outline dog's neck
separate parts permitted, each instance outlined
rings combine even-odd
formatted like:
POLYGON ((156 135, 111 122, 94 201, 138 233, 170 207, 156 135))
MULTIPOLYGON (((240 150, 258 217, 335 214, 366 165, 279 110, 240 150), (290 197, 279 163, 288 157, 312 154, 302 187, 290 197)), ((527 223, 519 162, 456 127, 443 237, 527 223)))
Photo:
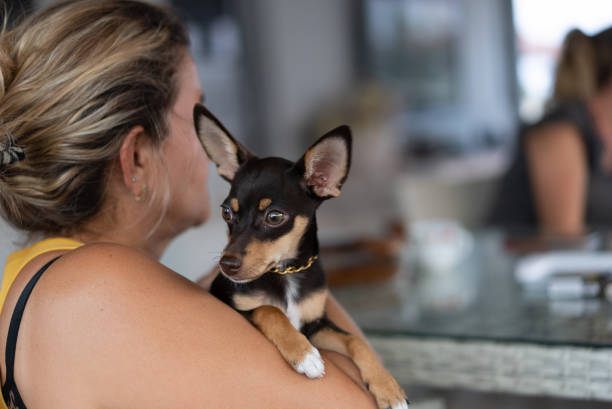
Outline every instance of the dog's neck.
POLYGON ((277 264, 278 270, 283 271, 291 267, 297 269, 301 268, 306 271, 306 266, 310 267, 317 262, 319 251, 319 245, 317 233, 317 229, 316 216, 313 216, 306 231, 303 235, 295 258, 288 260, 283 260, 278 266, 277 264))

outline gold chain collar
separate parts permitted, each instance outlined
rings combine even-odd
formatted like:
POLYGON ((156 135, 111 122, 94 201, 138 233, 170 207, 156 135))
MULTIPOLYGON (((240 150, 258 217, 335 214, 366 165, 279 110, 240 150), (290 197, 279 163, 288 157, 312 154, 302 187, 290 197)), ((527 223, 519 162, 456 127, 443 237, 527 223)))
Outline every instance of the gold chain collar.
POLYGON ((278 266, 274 267, 270 270, 268 271, 275 273, 282 274, 280 275, 290 274, 306 270, 310 268, 314 262, 314 261, 318 259, 318 255, 315 255, 310 257, 305 265, 299 267, 291 266, 288 267, 283 270, 278 266))

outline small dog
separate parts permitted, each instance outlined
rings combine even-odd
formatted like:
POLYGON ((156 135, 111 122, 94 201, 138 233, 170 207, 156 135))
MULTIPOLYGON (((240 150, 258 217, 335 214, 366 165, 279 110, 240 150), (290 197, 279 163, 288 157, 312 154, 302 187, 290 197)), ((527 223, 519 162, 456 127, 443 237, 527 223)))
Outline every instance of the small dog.
POLYGON ((328 293, 325 274, 318 258, 317 226, 315 212, 324 200, 338 196, 349 171, 351 156, 351 135, 348 126, 341 126, 324 135, 309 148, 301 159, 295 163, 281 158, 257 158, 234 139, 220 122, 204 106, 197 104, 194 109, 194 121, 198 135, 207 154, 216 165, 219 174, 231 184, 231 191, 221 206, 223 217, 229 227, 229 239, 219 263, 221 272, 211 285, 211 293, 249 319, 278 349, 286 361, 298 372, 312 378, 324 376, 324 364, 317 348, 332 350, 349 356, 359 369, 363 380, 375 398, 379 408, 408 409, 408 403, 405 394, 396 381, 383 367, 365 341, 341 329, 328 319, 325 309, 328 293))

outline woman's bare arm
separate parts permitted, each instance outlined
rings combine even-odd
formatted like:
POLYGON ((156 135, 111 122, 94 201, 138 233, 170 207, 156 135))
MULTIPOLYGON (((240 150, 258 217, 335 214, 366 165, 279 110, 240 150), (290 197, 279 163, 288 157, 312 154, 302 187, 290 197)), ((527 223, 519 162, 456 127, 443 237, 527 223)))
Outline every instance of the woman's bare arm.
POLYGON ((238 314, 195 285, 155 262, 128 249, 110 245, 93 245, 76 251, 57 262, 52 280, 41 282, 40 293, 32 308, 33 320, 43 323, 53 321, 53 325, 43 325, 34 347, 25 353, 34 361, 43 356, 58 362, 45 363, 40 372, 46 374, 35 381, 47 384, 42 389, 66 396, 77 393, 90 399, 91 407, 138 408, 154 409, 171 407, 192 408, 244 407, 257 408, 374 408, 373 400, 334 364, 326 361, 326 374, 322 379, 311 380, 293 371, 270 342, 238 314))
POLYGON ((546 125, 526 135, 526 151, 530 180, 534 196, 540 232, 547 234, 566 236, 576 236, 584 233, 585 201, 588 178, 585 147, 576 128, 568 124, 546 125))

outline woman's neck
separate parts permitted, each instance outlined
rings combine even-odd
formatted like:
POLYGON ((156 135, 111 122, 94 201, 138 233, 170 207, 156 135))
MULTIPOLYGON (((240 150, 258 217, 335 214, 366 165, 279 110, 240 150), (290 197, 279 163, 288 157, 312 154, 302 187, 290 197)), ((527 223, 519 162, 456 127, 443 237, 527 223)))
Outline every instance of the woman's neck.
POLYGON ((147 237, 147 233, 142 232, 142 234, 134 231, 128 231, 126 228, 119 231, 110 231, 107 233, 100 233, 89 230, 83 230, 68 237, 86 244, 99 242, 112 243, 137 249, 145 253, 155 260, 159 260, 172 239, 162 240, 151 237, 147 237))
POLYGON ((176 234, 164 234, 164 228, 158 225, 157 215, 154 215, 128 203, 128 206, 121 206, 116 204, 99 213, 97 217, 91 220, 75 233, 69 237, 84 243, 104 242, 122 245, 140 250, 157 260, 161 258, 165 250, 176 234))

